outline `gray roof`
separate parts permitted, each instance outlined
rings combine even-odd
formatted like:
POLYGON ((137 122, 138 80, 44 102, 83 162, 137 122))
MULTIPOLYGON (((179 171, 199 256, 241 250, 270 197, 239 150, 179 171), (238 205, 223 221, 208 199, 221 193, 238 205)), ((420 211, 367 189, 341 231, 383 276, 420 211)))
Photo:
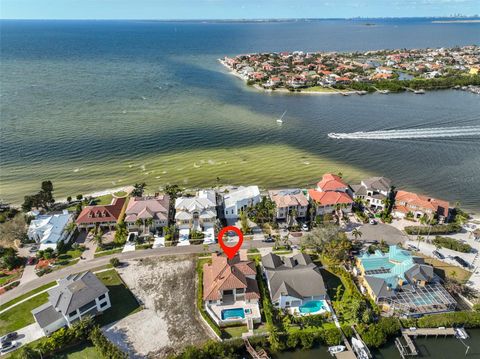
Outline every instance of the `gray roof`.
POLYGON ((365 276, 364 278, 377 298, 385 298, 394 297, 395 293, 393 289, 391 289, 385 281, 384 279, 371 276, 365 276))
POLYGON ((391 186, 391 180, 385 177, 373 177, 362 181, 368 189, 374 190, 377 191, 384 191, 388 192, 390 190, 391 186))
POLYGON ((350 186, 353 191, 358 197, 358 195, 362 196, 361 195, 365 196, 367 194, 366 189, 365 187, 360 184, 356 185, 352 185, 350 186))
POLYGON ((265 269, 267 279, 270 285, 271 292, 270 294, 273 301, 277 301, 282 294, 301 299, 305 297, 326 295, 326 290, 322 275, 314 263, 313 263, 308 255, 301 253, 289 258, 285 257, 280 257, 272 253, 262 257, 262 264, 265 269))
POLYGON ((417 264, 413 266, 405 272, 405 276, 408 281, 413 282, 416 280, 430 282, 434 277, 434 272, 433 267, 428 265, 422 264, 423 265, 417 264))
POLYGON ((103 294, 108 292, 107 288, 92 272, 88 271, 87 272, 70 275, 58 281, 58 286, 53 288, 49 292, 49 300, 56 310, 66 315, 88 303, 103 294))
POLYGON ((64 317, 60 313, 55 310, 51 303, 46 303, 41 306, 34 309, 31 312, 42 329, 49 325, 64 317))

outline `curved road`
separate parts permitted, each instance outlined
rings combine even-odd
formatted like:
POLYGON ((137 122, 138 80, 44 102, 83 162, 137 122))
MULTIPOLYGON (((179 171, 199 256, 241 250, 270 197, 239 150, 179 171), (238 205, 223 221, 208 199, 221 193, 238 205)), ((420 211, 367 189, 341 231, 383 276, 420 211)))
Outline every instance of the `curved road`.
MULTIPOLYGON (((71 274, 77 273, 93 269, 108 264, 111 258, 116 257, 121 260, 128 260, 152 257, 161 256, 195 254, 204 252, 203 245, 188 245, 190 246, 170 247, 141 250, 121 253, 117 253, 84 261, 81 261, 74 265, 55 271, 22 284, 0 296, 0 304, 5 303, 19 296, 29 292, 39 287, 71 274)), ((267 243, 260 241, 244 241, 242 249, 273 247, 273 243, 267 243)), ((213 245, 209 245, 209 252, 221 250, 218 244, 213 245)))

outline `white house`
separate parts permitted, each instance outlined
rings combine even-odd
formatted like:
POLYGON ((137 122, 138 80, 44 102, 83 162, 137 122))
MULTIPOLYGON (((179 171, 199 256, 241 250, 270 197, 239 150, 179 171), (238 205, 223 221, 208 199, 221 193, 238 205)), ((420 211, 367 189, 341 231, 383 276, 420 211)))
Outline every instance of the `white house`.
POLYGON ((66 226, 73 221, 73 215, 68 213, 66 210, 62 214, 44 215, 38 215, 35 219, 31 221, 27 234, 29 239, 35 241, 40 244, 40 251, 49 248, 56 249, 58 241, 68 242, 73 232, 69 234, 66 230, 66 226))
POLYGON ((390 194, 392 184, 390 179, 383 177, 373 177, 368 179, 362 180, 359 185, 352 185, 351 187, 353 191, 353 199, 359 198, 365 200, 367 206, 376 209, 384 209, 386 200, 390 194))
POLYGON ((91 272, 87 272, 79 273, 70 275, 57 281, 58 285, 48 291, 49 301, 31 311, 36 321, 39 325, 46 336, 63 327, 69 326, 76 321, 88 316, 94 316, 101 313, 111 307, 108 291, 107 287, 91 272))
POLYGON ((238 219, 240 213, 250 206, 255 205, 261 201, 260 192, 258 186, 251 186, 245 187, 241 186, 233 189, 227 193, 223 195, 224 213, 224 217, 227 219, 238 219))

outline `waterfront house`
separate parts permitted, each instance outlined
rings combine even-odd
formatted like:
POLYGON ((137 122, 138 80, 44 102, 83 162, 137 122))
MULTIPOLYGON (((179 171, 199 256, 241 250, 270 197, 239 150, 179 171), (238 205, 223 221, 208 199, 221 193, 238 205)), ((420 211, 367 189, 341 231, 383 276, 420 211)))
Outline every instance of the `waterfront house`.
POLYGON ((67 243, 70 239, 74 231, 65 230, 70 222, 71 224, 73 220, 73 215, 68 213, 65 209, 62 214, 43 215, 39 215, 34 219, 30 223, 27 234, 29 239, 34 241, 40 245, 40 250, 44 250, 48 248, 56 249, 57 245, 60 241, 67 243))
POLYGON ((353 192, 353 198, 355 199, 359 198, 365 201, 365 205, 373 209, 379 209, 383 210, 385 207, 386 201, 390 193, 392 185, 391 180, 385 177, 373 177, 368 179, 362 180, 360 184, 356 185, 350 185, 353 192))
POLYGON ((78 228, 87 230, 91 228, 98 227, 109 229, 113 229, 119 220, 126 202, 126 198, 118 198, 114 197, 110 205, 94 205, 85 207, 78 216, 76 221, 78 228))
POLYGON ((316 208, 316 215, 322 215, 337 212, 340 216, 344 213, 349 213, 352 209, 353 200, 351 196, 351 188, 343 180, 340 176, 328 173, 326 173, 315 189, 308 189, 308 198, 312 201, 316 208))
POLYGON ((48 302, 32 310, 33 316, 45 335, 49 335, 55 331, 63 327, 70 326, 75 322, 87 316, 94 316, 99 314, 111 307, 111 304, 107 288, 92 272, 88 271, 83 273, 73 274, 61 279, 57 280, 57 285, 48 291, 48 302))
POLYGON ((148 233, 152 230, 154 231, 159 230, 168 225, 170 216, 170 197, 166 194, 155 194, 154 196, 136 197, 131 198, 128 203, 125 214, 125 222, 129 231, 142 231, 148 233))
POLYGON ((378 250, 371 254, 367 252, 357 257, 355 271, 359 278, 361 292, 368 294, 385 312, 395 312, 408 316, 453 311, 457 303, 442 285, 432 266, 425 264, 422 258, 412 257, 411 253, 396 246, 390 246, 387 254, 378 250))
POLYGON ((303 219, 307 216, 308 200, 302 190, 298 189, 281 189, 279 190, 272 190, 268 191, 270 199, 276 204, 276 219, 280 221, 284 221, 295 224, 298 219, 303 219))
POLYGON ((256 267, 255 262, 248 259, 247 250, 241 250, 232 259, 228 259, 224 254, 219 255, 215 253, 212 254, 212 262, 204 264, 203 269, 203 297, 205 308, 207 312, 217 324, 221 326, 236 323, 244 323, 251 325, 261 321, 260 309, 258 303, 260 295, 256 278, 256 267))
POLYGON ((292 257, 281 257, 272 253, 270 253, 262 257, 261 264, 267 283, 272 303, 277 307, 288 311, 292 314, 304 315, 309 314, 319 314, 323 312, 330 311, 326 301, 327 293, 323 278, 318 267, 314 264, 309 256, 303 253, 300 253, 292 257))
POLYGON ((203 232, 205 237, 205 242, 214 242, 214 228, 217 217, 217 213, 216 206, 217 204, 215 191, 211 190, 202 190, 197 192, 195 197, 181 197, 176 199, 175 204, 175 217, 176 225, 179 230, 179 245, 189 245, 190 231, 203 232))
POLYGON ((261 199, 259 190, 258 186, 249 186, 247 187, 241 186, 237 188, 233 188, 229 189, 228 193, 223 194, 223 207, 224 217, 227 219, 232 219, 237 220, 242 211, 246 210, 247 207, 255 205, 259 203, 261 199))
POLYGON ((448 222, 452 214, 452 208, 450 208, 449 202, 410 192, 400 190, 396 193, 395 200, 395 205, 392 213, 398 218, 402 218, 406 217, 408 213, 411 213, 415 219, 417 219, 426 216, 430 218, 438 217, 439 223, 448 222))

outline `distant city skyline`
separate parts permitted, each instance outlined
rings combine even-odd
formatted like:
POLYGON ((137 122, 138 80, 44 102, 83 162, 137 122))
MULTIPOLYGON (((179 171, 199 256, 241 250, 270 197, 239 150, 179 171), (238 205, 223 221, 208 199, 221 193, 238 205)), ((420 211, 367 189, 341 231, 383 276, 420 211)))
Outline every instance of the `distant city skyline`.
POLYGON ((401 17, 439 17, 460 14, 469 16, 480 13, 480 0, 394 0, 387 2, 383 0, 345 0, 340 3, 333 0, 297 0, 293 1, 287 0, 179 0, 173 1, 153 0, 3 0, 0 6, 0 18, 5 19, 145 19, 168 20, 196 20, 209 19, 213 20, 228 19, 234 20, 249 19, 304 18, 401 17))

